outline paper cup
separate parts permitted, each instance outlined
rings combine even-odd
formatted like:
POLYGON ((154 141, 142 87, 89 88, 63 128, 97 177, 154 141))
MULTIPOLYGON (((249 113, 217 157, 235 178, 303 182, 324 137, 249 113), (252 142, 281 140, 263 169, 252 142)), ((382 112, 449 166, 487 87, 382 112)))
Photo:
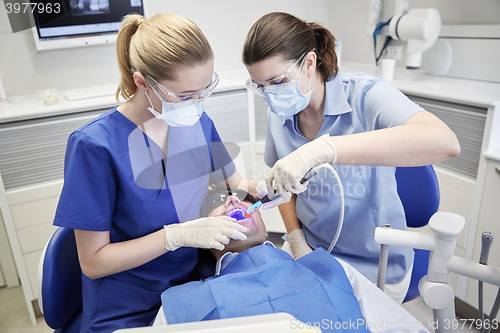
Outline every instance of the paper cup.
POLYGON ((396 60, 397 59, 382 59, 381 64, 382 62, 382 78, 387 81, 392 83, 395 68, 396 60))

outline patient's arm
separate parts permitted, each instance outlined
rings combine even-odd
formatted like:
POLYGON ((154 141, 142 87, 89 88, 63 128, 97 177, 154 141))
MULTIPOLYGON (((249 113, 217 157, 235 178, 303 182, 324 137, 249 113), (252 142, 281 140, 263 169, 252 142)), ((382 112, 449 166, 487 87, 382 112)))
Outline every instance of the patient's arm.
POLYGON ((343 267, 352 286, 354 294, 357 298, 364 318, 366 323, 371 323, 371 326, 367 326, 372 333, 407 332, 429 332, 422 323, 421 323, 406 310, 387 295, 364 276, 347 263, 337 258, 343 267))

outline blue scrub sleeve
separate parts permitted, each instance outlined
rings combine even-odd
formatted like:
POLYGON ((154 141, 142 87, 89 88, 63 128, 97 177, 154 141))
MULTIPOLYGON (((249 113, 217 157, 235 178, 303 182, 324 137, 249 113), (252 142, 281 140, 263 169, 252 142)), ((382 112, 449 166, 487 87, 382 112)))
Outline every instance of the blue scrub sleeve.
POLYGON ((53 225, 83 230, 98 231, 109 231, 116 198, 117 185, 114 173, 109 162, 95 146, 87 136, 77 131, 69 137, 65 156, 64 179, 64 186, 59 201, 53 225))
POLYGON ((405 95, 391 84, 385 81, 377 80, 370 85, 365 93, 362 101, 356 101, 362 104, 364 123, 365 130, 368 131, 387 128, 402 125, 414 114, 424 109, 412 101, 405 95))
POLYGON ((280 116, 274 115, 268 108, 267 117, 267 127, 266 140, 264 154, 264 161, 268 167, 272 168, 277 161, 279 160, 274 141, 271 130, 275 124, 272 123, 277 119, 272 119, 280 116))

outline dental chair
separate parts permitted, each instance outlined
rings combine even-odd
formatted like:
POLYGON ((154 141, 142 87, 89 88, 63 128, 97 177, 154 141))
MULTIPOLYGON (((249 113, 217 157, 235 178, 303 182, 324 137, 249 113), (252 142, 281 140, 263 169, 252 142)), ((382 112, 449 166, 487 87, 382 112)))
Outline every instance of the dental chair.
POLYGON ((55 330, 56 333, 68 333, 79 332, 82 312, 82 299, 81 270, 79 262, 75 238, 73 229, 59 227, 48 242, 41 256, 38 271, 38 300, 40 309, 48 326, 55 330))
MULTIPOLYGON (((48 326, 55 330, 55 333, 70 333, 79 332, 80 328, 82 311, 82 297, 81 268, 79 262, 75 238, 73 229, 59 227, 48 242, 41 256, 38 269, 38 301, 40 309, 48 326)), ((207 251, 199 250, 200 259, 192 273, 191 280, 198 280, 215 275, 215 258, 207 251)))
MULTIPOLYGON (((396 167, 396 177, 398 194, 402 202, 404 209, 408 227, 417 228, 427 225, 429 220, 433 214, 437 212, 439 206, 440 198, 438 183, 435 172, 431 165, 416 167, 396 167)), ((420 280, 427 272, 429 257, 429 251, 426 250, 414 249, 415 254, 411 279, 409 288, 406 296, 403 302, 411 301, 419 296, 418 284, 420 280)))

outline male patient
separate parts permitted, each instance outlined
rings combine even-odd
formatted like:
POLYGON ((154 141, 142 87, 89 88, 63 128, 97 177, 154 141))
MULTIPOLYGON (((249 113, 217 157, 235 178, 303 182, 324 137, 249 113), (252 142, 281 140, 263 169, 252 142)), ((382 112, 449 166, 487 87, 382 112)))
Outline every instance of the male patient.
POLYGON ((289 313, 302 322, 317 326, 324 331, 387 332, 428 332, 418 321, 353 268, 347 264, 339 261, 322 249, 318 249, 295 261, 288 253, 276 248, 271 242, 266 241, 267 233, 260 212, 255 212, 249 219, 242 217, 248 207, 255 202, 254 198, 243 190, 231 190, 215 187, 210 189, 200 211, 200 216, 218 216, 225 215, 237 218, 239 223, 247 228, 246 241, 230 240, 223 251, 209 250, 217 260, 214 276, 202 281, 191 282, 170 288, 162 294, 162 306, 153 325, 169 324, 282 312, 289 313))

